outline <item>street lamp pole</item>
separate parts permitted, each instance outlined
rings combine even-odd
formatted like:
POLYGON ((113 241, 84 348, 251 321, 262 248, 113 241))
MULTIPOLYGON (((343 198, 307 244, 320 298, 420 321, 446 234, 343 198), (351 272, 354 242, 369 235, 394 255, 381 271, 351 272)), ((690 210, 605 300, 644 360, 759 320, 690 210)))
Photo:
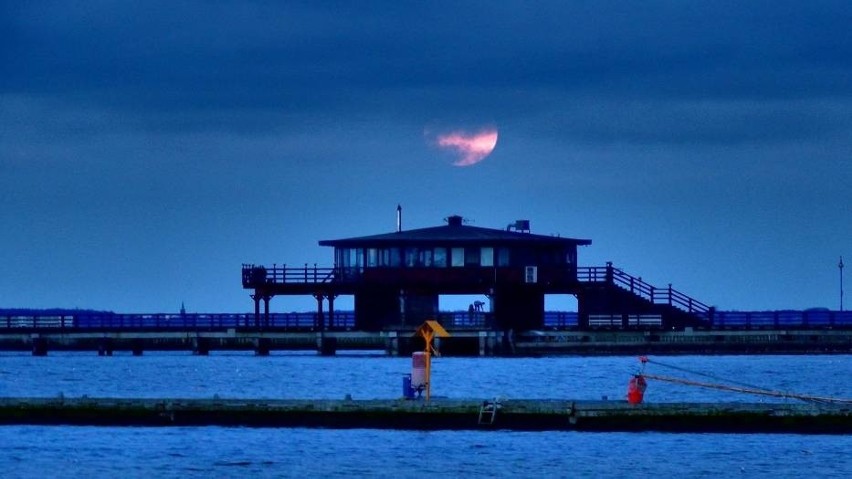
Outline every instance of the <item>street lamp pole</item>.
POLYGON ((844 265, 842 256, 840 256, 840 260, 838 265, 840 273, 840 309, 841 313, 844 309, 843 306, 843 293, 844 295, 843 286, 843 269, 844 265))

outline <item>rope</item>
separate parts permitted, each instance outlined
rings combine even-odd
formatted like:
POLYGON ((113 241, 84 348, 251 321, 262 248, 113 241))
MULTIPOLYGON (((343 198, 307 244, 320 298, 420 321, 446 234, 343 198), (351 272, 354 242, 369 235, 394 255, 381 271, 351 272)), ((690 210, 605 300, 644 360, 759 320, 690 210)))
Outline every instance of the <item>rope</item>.
POLYGON ((651 374, 644 374, 644 377, 661 381, 693 386, 736 392, 784 398, 790 398, 810 402, 829 404, 852 404, 852 399, 823 397, 769 390, 760 388, 731 386, 722 384, 714 384, 664 376, 660 376, 651 374))
POLYGON ((759 390, 766 390, 765 388, 745 383, 738 382, 719 377, 711 374, 699 372, 676 366, 645 358, 644 361, 649 363, 654 364, 687 373, 719 381, 721 381, 740 386, 744 388, 759 390))

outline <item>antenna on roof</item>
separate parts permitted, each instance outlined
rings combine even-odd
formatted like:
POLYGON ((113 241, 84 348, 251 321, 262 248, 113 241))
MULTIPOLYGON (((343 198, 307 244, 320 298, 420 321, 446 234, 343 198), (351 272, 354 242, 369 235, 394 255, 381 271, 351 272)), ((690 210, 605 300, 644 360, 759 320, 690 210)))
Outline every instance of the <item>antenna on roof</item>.
POLYGON ((402 230, 402 209, 400 205, 398 204, 396 209, 397 215, 396 220, 397 218, 397 232, 401 232, 402 230))
POLYGON ((529 233, 530 231, 530 224, 529 220, 517 220, 513 223, 511 223, 506 227, 506 231, 511 231, 513 228, 515 231, 529 233))

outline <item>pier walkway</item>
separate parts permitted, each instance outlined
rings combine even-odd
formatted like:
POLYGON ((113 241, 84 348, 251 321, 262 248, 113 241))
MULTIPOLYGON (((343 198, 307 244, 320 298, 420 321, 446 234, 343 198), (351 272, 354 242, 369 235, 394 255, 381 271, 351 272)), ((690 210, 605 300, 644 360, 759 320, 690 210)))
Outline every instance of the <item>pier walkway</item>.
MULTIPOLYGON (((605 329, 593 331, 561 330, 530 331, 514 334, 490 330, 452 330, 452 337, 440 340, 440 353, 451 356, 605 355, 690 354, 811 354, 852 353, 852 329, 676 331, 622 331, 605 329)), ((412 331, 358 332, 354 331, 260 331, 228 328, 224 330, 174 330, 156 331, 134 330, 57 330, 47 329, 22 331, 0 330, 0 351, 29 351, 36 356, 45 356, 51 351, 92 351, 107 357, 122 350, 140 356, 146 351, 186 351, 196 355, 206 355, 213 351, 253 351, 256 355, 265 356, 274 351, 314 351, 322 355, 333 355, 340 351, 357 350, 370 351, 391 356, 406 356, 422 348, 422 341, 412 336, 412 331)))
POLYGON ((852 434, 852 411, 847 407, 810 404, 724 403, 667 403, 631 405, 623 401, 433 399, 427 402, 420 400, 368 400, 168 399, 58 398, 0 398, 0 424, 127 426, 213 426, 359 428, 427 430, 618 431, 651 431, 717 433, 755 433, 852 434), (490 413, 483 418, 483 410, 490 413))

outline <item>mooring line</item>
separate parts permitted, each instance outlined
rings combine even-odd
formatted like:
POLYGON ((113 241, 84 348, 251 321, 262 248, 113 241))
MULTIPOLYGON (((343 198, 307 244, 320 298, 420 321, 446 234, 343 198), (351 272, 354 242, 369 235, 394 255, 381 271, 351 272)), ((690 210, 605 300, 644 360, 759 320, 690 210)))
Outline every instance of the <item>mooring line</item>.
POLYGON ((824 397, 792 393, 759 388, 733 386, 722 384, 707 383, 679 378, 676 378, 651 374, 642 374, 645 378, 674 383, 699 387, 752 394, 784 398, 791 398, 810 402, 834 404, 852 404, 852 399, 824 397))

